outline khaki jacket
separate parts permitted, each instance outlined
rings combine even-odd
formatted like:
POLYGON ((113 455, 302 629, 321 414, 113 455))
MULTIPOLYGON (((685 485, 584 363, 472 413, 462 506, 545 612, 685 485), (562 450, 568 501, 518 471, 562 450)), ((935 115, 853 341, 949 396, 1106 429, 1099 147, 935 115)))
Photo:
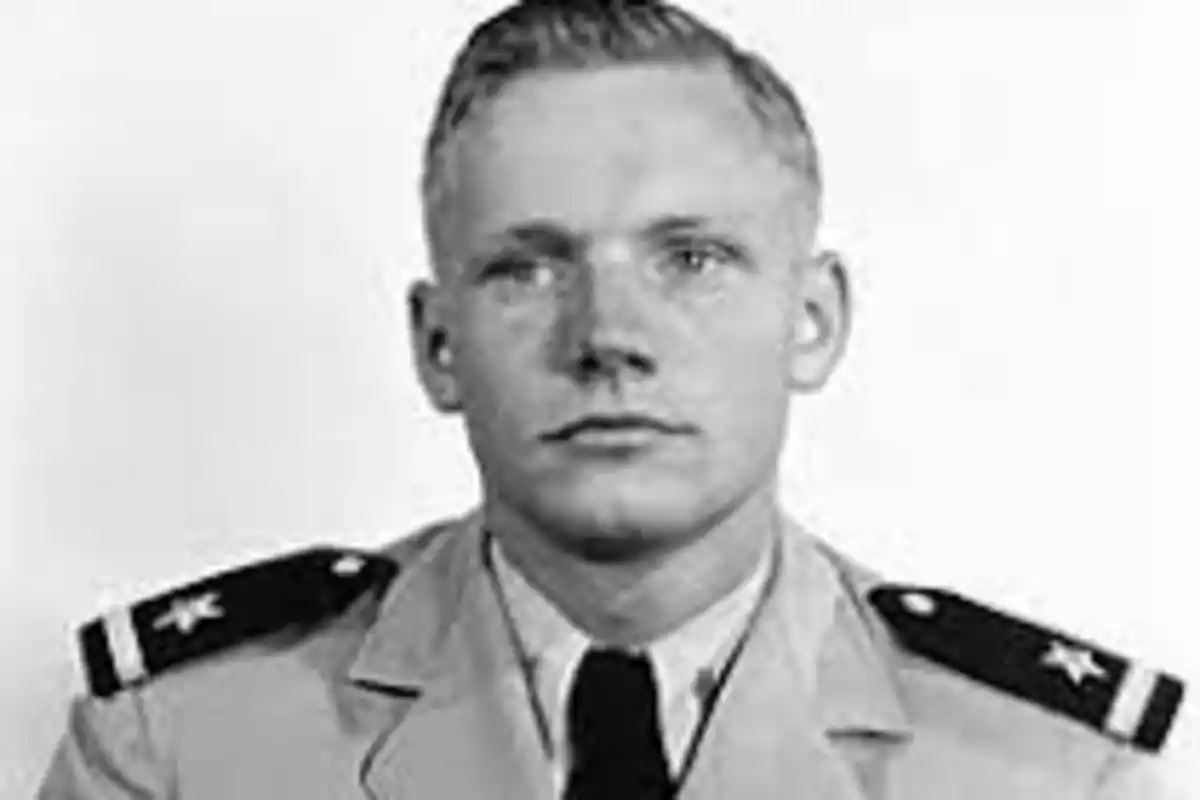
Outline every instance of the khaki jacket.
MULTIPOLYGON (((68 731, 55 755, 40 794, 41 800, 266 800, 462 800, 484 798, 551 800, 551 769, 539 741, 524 684, 483 559, 483 533, 473 517, 426 530, 389 549, 401 572, 380 596, 368 596, 313 630, 247 643, 103 700, 85 697, 73 703, 68 731)), ((901 649, 864 597, 877 580, 791 525, 782 532, 776 569, 760 612, 710 718, 680 795, 683 800, 742 798, 809 798, 818 800, 1149 800, 1158 796, 1148 781, 1152 761, 1076 722, 980 684, 901 649)))

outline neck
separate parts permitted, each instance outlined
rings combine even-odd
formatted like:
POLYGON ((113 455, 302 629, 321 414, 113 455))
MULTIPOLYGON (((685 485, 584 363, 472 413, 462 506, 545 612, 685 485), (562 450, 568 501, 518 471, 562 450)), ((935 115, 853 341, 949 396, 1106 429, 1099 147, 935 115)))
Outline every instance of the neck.
POLYGON ((495 502, 486 503, 484 511, 486 526, 498 539, 507 559, 552 603, 579 628, 597 641, 615 645, 637 645, 655 641, 699 614, 737 588, 752 573, 769 546, 779 521, 773 484, 763 487, 725 517, 666 549, 632 560, 601 562, 587 560, 559 543, 563 541, 495 502))

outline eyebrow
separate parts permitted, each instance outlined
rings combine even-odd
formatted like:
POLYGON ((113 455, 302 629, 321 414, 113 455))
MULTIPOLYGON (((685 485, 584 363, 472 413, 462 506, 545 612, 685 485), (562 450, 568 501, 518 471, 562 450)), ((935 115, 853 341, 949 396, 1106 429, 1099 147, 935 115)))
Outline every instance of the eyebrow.
MULTIPOLYGON (((590 237, 578 235, 558 223, 548 220, 532 220, 507 227, 498 238, 502 241, 509 241, 550 252, 572 253, 578 250, 590 237)), ((713 225, 712 218, 701 215, 664 215, 654 219, 640 230, 640 236, 644 238, 663 238, 670 235, 690 232, 713 225)))
POLYGON ((548 220, 533 220, 506 227, 498 238, 501 241, 510 241, 538 249, 556 252, 574 250, 580 241, 579 237, 563 226, 548 220))
POLYGON ((650 238, 662 238, 672 235, 689 232, 713 226, 713 222, 711 218, 701 215, 666 215, 656 219, 644 228, 644 235, 650 238))

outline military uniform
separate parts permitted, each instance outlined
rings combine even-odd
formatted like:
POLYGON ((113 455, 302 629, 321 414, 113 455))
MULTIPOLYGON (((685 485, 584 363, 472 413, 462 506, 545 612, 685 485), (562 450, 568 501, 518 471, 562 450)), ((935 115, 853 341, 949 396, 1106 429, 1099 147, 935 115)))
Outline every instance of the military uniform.
MULTIPOLYGON (((86 625, 81 637, 93 697, 78 699, 41 791, 42 800, 157 798, 188 800, 476 798, 551 799, 551 776, 528 706, 528 695, 484 557, 487 535, 476 516, 424 530, 379 554, 316 550, 215 577, 86 625)), ((1179 680, 1059 633, 1023 622, 943 591, 886 584, 788 522, 779 530, 771 577, 749 633, 708 717, 680 798, 820 798, 824 800, 1108 800, 1158 797, 1147 778, 1183 695, 1179 680)))

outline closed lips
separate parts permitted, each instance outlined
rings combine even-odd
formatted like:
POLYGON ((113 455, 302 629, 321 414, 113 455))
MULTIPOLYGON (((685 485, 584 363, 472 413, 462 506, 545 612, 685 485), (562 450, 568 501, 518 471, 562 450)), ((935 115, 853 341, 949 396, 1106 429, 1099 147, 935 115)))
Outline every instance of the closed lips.
POLYGON ((652 416, 628 415, 590 415, 579 418, 546 434, 542 438, 549 440, 564 440, 584 431, 613 431, 646 429, 669 434, 690 433, 696 431, 692 426, 669 423, 652 416))

